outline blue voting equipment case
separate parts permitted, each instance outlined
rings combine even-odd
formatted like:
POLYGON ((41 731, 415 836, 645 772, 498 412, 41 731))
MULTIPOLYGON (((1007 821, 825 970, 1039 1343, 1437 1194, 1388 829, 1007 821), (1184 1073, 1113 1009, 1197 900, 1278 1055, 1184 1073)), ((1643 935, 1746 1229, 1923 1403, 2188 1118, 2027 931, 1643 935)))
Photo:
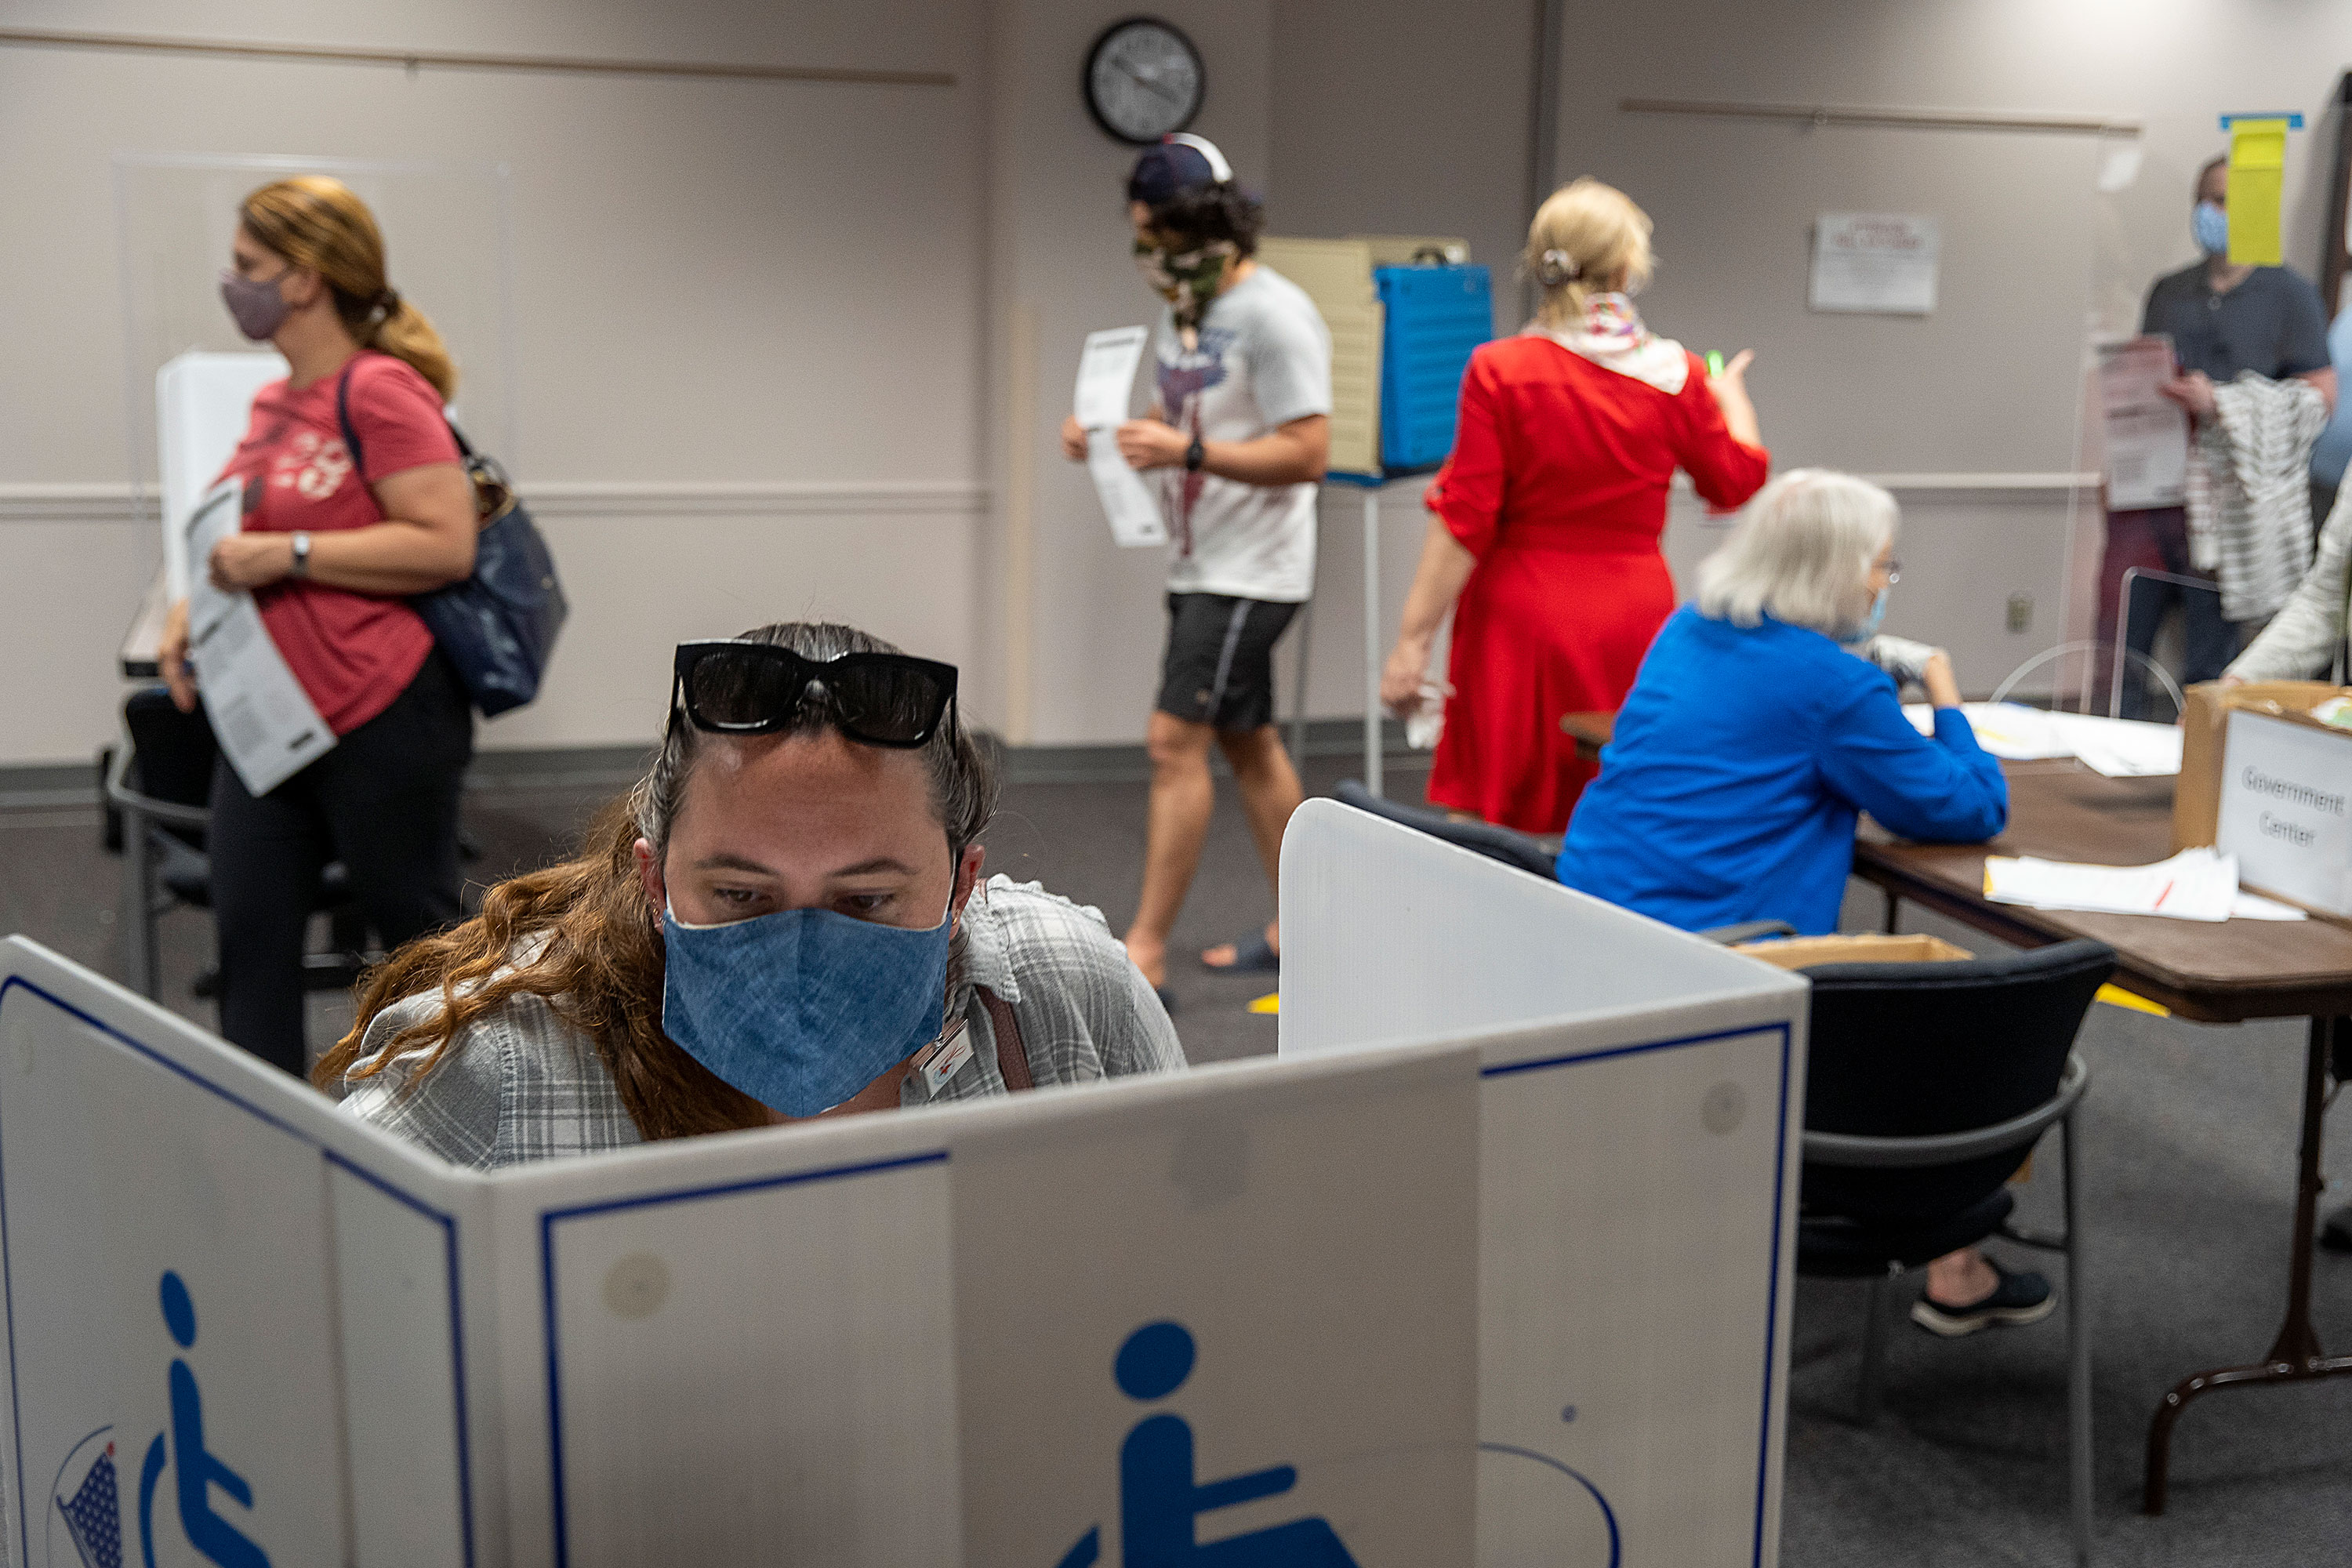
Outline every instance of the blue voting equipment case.
POLYGON ((1475 265, 1416 265, 1376 268, 1372 276, 1385 315, 1380 387, 1381 463, 1391 474, 1426 468, 1444 461, 1453 444, 1461 383, 1473 350, 1492 337, 1491 282, 1487 268, 1475 265))

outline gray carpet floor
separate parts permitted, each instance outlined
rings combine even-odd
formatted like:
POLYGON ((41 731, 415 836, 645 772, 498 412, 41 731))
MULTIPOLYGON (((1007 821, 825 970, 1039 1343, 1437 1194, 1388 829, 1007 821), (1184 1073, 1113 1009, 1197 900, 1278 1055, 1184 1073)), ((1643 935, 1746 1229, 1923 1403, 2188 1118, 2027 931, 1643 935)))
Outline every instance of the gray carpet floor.
MULTIPOLYGON (((2137 1512, 2146 1421, 2165 1389, 2192 1370, 2258 1359, 2273 1339, 2284 1302, 2303 1034, 2299 1022, 2205 1027, 2098 1005, 2081 1038, 2094 1078, 2081 1117, 2088 1275, 2094 1340, 2100 1563, 2271 1566, 2352 1561, 2352 1381, 2210 1395, 2181 1420, 2175 1441, 2172 1507, 2162 1520, 2137 1512)), ((1797 1568, 1853 1564, 2005 1565, 2066 1562, 2063 1312, 2042 1324, 1947 1343, 1899 1321, 1893 1327, 1883 1411, 1868 1428, 1852 1418, 1864 1287, 1804 1280, 1796 1294, 1782 1562, 1797 1568)), ((988 840, 991 868, 1099 906, 1118 930, 1133 911, 1142 846, 1143 785, 1118 782, 1014 786, 988 840)), ((1244 1010, 1272 978, 1209 974, 1190 953, 1254 930, 1270 915, 1268 894, 1229 784, 1221 780, 1217 818, 1177 935, 1171 977, 1181 1036, 1196 1061, 1271 1052, 1276 1020, 1244 1010)), ((94 810, 0 810, 0 931, 26 932, 77 961, 115 973, 119 864, 101 851, 94 810)), ((472 795, 466 821, 484 851, 468 874, 484 881, 560 856, 608 790, 539 786, 472 795)), ((210 952, 208 916, 183 910, 163 918, 163 980, 166 1003, 207 1025, 212 1010, 188 989, 210 952)), ((2320 1335, 2338 1353, 2352 1349, 2352 1258, 2320 1253, 2314 1292, 2320 1335)), ((2055 1226, 2057 1160, 2046 1158, 2021 1200, 2024 1219, 2055 1226)), ((349 1026, 349 1001, 322 993, 311 998, 314 1050, 349 1026)), ((1857 888, 1847 902, 1850 929, 1878 929, 1879 896, 1857 888)), ((1318 758, 1307 771, 1310 789, 1327 790, 1351 765, 1318 758)), ((1979 952, 1984 938, 1917 916, 1904 929, 1934 931, 1979 952)), ((1391 771, 1391 795, 1418 800, 1423 773, 1391 771)), ((2328 1131, 2338 1148, 2352 1137, 2352 1109, 2336 1108, 2328 1131)), ((2015 1248, 2005 1261, 2058 1271, 2015 1248)))

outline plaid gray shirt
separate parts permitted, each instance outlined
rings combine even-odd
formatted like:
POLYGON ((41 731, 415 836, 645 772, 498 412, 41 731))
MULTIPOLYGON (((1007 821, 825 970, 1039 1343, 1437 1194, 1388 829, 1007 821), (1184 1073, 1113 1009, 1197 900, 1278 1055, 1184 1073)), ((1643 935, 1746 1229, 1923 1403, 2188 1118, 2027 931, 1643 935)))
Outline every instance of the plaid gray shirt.
MULTIPOLYGON (((1038 1087, 1184 1068, 1186 1060, 1168 1016, 1097 910, 1000 876, 991 879, 968 904, 963 921, 966 988, 958 994, 972 1055, 935 1096, 914 1072, 902 1088, 901 1107, 1004 1095, 992 1022, 971 987, 987 987, 1013 1008, 1038 1087)), ((643 1141, 590 1037, 572 1026, 542 997, 520 994, 463 1031, 434 1070, 418 1080, 412 1068, 425 1055, 415 1051, 374 1078, 345 1078, 341 1107, 458 1164, 481 1169, 618 1148, 643 1141)), ((393 1036, 440 1009, 438 992, 413 994, 386 1008, 369 1025, 359 1066, 374 1060, 393 1036)))

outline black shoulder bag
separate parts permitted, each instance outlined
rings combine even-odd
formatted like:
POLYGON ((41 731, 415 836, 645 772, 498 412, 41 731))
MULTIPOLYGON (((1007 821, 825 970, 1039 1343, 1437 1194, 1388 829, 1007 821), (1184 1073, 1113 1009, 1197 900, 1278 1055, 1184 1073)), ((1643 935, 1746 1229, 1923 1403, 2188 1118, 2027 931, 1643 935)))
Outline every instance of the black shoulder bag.
MULTIPOLYGON (((455 668, 478 710, 488 718, 533 701, 569 608, 550 551, 497 459, 475 452, 453 423, 450 427, 475 491, 479 527, 473 574, 467 579, 410 600, 455 668)), ((338 384, 337 413, 343 438, 362 484, 366 482, 365 464, 347 405, 352 366, 347 365, 338 384)))

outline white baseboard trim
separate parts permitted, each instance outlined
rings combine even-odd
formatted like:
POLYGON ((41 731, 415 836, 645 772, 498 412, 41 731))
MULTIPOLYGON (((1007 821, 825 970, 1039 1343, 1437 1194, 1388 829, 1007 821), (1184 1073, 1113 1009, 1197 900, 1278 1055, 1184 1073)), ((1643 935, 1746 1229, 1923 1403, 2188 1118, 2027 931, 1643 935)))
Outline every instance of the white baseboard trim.
MULTIPOLYGON (((989 487, 973 481, 740 482, 526 481, 520 487, 536 516, 545 519, 583 518, 814 517, 855 515, 976 516, 989 505, 989 487)), ((0 484, 0 523, 151 523, 153 504, 126 483, 0 484)))

